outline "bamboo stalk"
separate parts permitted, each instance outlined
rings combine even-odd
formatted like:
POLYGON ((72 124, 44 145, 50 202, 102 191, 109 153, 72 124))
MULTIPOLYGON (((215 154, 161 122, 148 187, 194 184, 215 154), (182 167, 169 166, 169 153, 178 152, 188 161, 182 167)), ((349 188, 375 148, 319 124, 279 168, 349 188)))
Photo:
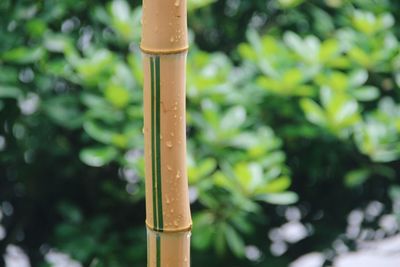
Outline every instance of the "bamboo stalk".
POLYGON ((185 109, 186 57, 188 48, 187 29, 186 0, 143 0, 143 16, 142 20, 143 30, 141 47, 143 54, 144 82, 144 124, 145 146, 146 204, 146 216, 148 251, 148 267, 190 267, 190 232, 192 223, 191 219, 186 164, 186 132, 185 109))

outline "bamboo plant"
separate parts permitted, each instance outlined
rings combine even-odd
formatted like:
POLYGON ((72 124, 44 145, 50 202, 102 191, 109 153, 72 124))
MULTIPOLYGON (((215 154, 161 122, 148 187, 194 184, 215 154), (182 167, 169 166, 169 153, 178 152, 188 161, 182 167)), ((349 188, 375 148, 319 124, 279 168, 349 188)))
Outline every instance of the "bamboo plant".
POLYGON ((186 130, 185 109, 186 59, 188 48, 186 0, 143 0, 143 12, 142 23, 143 29, 141 47, 143 54, 144 82, 144 125, 145 145, 146 213, 148 260, 148 267, 190 267, 190 234, 192 224, 190 210, 186 164, 186 130))

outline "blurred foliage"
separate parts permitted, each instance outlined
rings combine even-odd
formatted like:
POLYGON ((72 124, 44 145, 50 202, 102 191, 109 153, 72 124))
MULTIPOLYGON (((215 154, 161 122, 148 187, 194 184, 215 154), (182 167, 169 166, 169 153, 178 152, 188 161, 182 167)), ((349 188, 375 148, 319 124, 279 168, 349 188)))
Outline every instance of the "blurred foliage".
MULTIPOLYGON (((346 0, 304 1, 300 0, 252 1, 228 0, 190 0, 188 4, 191 48, 188 58, 187 112, 188 128, 188 170, 194 222, 193 237, 193 266, 219 266, 223 265, 264 266, 266 262, 275 266, 283 266, 306 251, 326 249, 344 229, 345 217, 352 210, 376 199, 388 206, 399 197, 398 173, 400 154, 400 53, 398 16, 400 4, 384 0, 346 0), (303 221, 312 227, 313 234, 288 249, 281 258, 274 258, 269 249, 268 231, 286 222, 282 210, 295 203, 303 210, 303 221), (247 254, 249 245, 258 247, 262 256, 253 262, 247 254)), ((0 198, 6 235, 0 246, 0 254, 4 252, 7 244, 17 244, 24 248, 34 266, 46 266, 42 257, 52 248, 65 252, 85 266, 145 266, 145 256, 142 109, 142 67, 139 47, 141 10, 139 1, 27 1, 1 0, 0 5, 0 119, 0 198)))

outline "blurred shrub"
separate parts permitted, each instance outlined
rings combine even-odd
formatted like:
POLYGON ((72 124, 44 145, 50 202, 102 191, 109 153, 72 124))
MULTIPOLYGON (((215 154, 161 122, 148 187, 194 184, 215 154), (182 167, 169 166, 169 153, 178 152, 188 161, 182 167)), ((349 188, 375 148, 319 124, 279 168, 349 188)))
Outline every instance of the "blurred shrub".
MULTIPOLYGON (((266 245, 268 229, 283 223, 282 213, 272 205, 292 205, 300 199, 308 225, 313 225, 314 234, 275 266, 283 266, 290 259, 309 249, 322 249, 341 232, 344 219, 348 212, 374 198, 389 204, 398 194, 396 169, 400 156, 400 107, 398 103, 400 80, 400 49, 394 11, 398 5, 387 1, 286 1, 191 0, 189 6, 192 42, 188 60, 188 169, 194 221, 193 237, 194 259, 193 266, 231 264, 252 264, 245 259, 247 248, 257 246, 262 250, 260 261, 274 262, 266 245), (212 251, 221 257, 210 259, 204 251, 212 251)), ((87 266, 124 266, 131 264, 145 265, 143 156, 142 115, 142 67, 139 47, 141 10, 137 1, 132 5, 122 0, 91 2, 62 1, 33 3, 3 0, 0 4, 0 67, 0 118, 2 125, 0 139, 1 161, 0 200, 13 206, 15 211, 3 220, 7 233, 4 244, 17 243, 26 249, 34 265, 39 263, 50 248, 60 249, 87 266)))

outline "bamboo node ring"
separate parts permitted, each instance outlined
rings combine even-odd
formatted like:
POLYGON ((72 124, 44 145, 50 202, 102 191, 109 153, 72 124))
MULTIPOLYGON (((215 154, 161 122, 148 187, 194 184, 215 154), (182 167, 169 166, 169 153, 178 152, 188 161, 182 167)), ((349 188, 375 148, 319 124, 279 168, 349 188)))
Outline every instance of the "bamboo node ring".
POLYGON ((187 227, 180 228, 174 229, 161 229, 155 228, 146 221, 145 223, 146 223, 148 229, 155 232, 172 233, 176 233, 187 232, 192 230, 192 224, 191 224, 187 227))
POLYGON ((162 55, 177 54, 188 51, 189 50, 189 46, 183 47, 178 49, 170 50, 161 50, 149 49, 145 48, 142 46, 140 46, 141 51, 147 54, 156 55, 162 55))

